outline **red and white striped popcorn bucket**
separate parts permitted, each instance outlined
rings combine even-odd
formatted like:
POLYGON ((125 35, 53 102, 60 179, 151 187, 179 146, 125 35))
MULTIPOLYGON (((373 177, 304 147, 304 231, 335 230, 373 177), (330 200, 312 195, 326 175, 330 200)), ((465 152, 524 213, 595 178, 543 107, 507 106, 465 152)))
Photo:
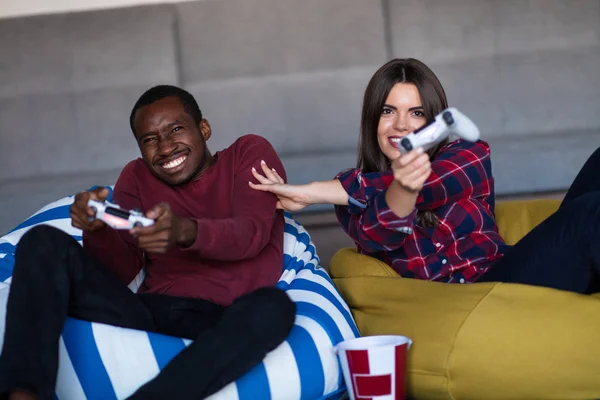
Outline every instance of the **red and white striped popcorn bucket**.
POLYGON ((356 338, 344 341, 335 346, 340 360, 350 400, 404 400, 406 388, 406 363, 407 353, 413 341, 406 336, 390 335, 379 335, 356 338))

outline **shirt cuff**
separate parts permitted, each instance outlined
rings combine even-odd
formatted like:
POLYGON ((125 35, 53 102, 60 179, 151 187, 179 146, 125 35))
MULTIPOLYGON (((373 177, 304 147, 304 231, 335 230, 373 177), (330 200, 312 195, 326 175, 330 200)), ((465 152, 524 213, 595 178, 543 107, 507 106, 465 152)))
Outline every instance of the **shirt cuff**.
POLYGON ((348 208, 348 212, 353 215, 359 215, 363 213, 367 206, 367 200, 361 198, 362 188, 359 180, 357 176, 356 170, 348 170, 350 171, 343 172, 337 175, 335 179, 338 179, 349 197, 348 208))
POLYGON ((417 208, 413 208, 412 212, 408 215, 401 218, 396 215, 390 208, 385 197, 386 191, 383 191, 375 197, 374 205, 376 208, 378 222, 384 227, 388 229, 408 234, 412 234, 416 221, 417 208))
POLYGON ((202 238, 199 232, 210 232, 210 226, 207 227, 204 223, 207 220, 203 218, 191 218, 196 224, 196 236, 193 242, 187 247, 177 246, 177 250, 184 252, 198 252, 202 250, 206 241, 206 237, 202 238))

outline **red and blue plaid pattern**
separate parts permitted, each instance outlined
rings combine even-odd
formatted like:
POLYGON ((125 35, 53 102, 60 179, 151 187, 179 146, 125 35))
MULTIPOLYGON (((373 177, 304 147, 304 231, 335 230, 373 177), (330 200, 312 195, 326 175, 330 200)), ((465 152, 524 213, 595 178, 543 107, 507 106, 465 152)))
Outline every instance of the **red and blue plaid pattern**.
POLYGON ((494 215, 494 184, 489 146, 485 141, 471 142, 458 140, 443 147, 432 163, 432 171, 418 197, 415 209, 408 217, 400 218, 393 213, 386 202, 385 195, 387 189, 394 179, 392 171, 368 173, 363 174, 359 168, 340 173, 337 177, 349 195, 349 206, 336 206, 337 217, 344 230, 355 242, 360 252, 379 259, 390 265, 403 277, 456 283, 475 282, 496 261, 502 257, 506 246, 498 231, 494 215), (432 210, 440 219, 439 227, 427 228, 416 225, 417 211, 432 210))

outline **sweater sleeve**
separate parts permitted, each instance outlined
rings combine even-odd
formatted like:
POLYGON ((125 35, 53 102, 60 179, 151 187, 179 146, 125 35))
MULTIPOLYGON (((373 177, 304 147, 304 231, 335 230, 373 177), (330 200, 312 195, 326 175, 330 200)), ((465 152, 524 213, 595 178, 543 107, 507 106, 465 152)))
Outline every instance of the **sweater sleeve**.
MULTIPOLYGON (((83 232, 83 246, 94 259, 99 261, 101 265, 110 270, 126 285, 132 282, 142 268, 144 262, 143 252, 138 248, 129 232, 125 230, 117 230, 107 227, 95 232, 83 232)), ((125 167, 118 179, 113 192, 113 200, 126 209, 142 208, 134 175, 134 161, 125 167)))
POLYGON ((274 168, 286 180, 285 170, 282 163, 271 144, 264 138, 254 135, 248 135, 241 138, 237 152, 234 181, 232 214, 229 218, 195 218, 197 225, 197 236, 195 242, 183 251, 195 252, 201 257, 217 260, 232 261, 254 258, 263 250, 270 241, 272 229, 277 218, 282 218, 282 213, 276 210, 277 197, 273 194, 252 189, 247 183, 253 179, 251 172, 252 166, 260 171, 260 163, 263 159, 269 167, 274 168))

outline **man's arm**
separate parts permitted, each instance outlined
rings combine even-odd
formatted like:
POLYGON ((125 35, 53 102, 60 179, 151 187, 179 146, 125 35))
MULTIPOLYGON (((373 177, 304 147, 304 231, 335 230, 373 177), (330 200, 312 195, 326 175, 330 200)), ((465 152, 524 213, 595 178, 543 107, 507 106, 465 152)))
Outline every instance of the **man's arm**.
POLYGON ((285 179, 284 167, 275 151, 269 142, 260 136, 248 135, 239 150, 237 170, 234 179, 234 187, 232 216, 228 218, 215 219, 211 218, 197 218, 192 220, 196 223, 197 232, 195 241, 183 251, 197 252, 201 257, 218 260, 232 261, 252 258, 256 256, 263 250, 270 240, 272 229, 276 218, 281 218, 281 214, 276 209, 277 197, 273 194, 252 189, 247 183, 253 179, 251 172, 252 167, 259 169, 261 160, 274 169, 285 179))
MULTIPOLYGON (((144 266, 143 252, 139 250, 132 236, 127 231, 117 230, 105 226, 97 231, 83 233, 83 246, 93 258, 99 261, 101 265, 115 273, 122 282, 127 285, 134 279, 144 266)), ((121 173, 113 191, 113 198, 125 209, 141 208, 141 201, 133 194, 138 192, 133 175, 133 164, 128 164, 121 173)))

